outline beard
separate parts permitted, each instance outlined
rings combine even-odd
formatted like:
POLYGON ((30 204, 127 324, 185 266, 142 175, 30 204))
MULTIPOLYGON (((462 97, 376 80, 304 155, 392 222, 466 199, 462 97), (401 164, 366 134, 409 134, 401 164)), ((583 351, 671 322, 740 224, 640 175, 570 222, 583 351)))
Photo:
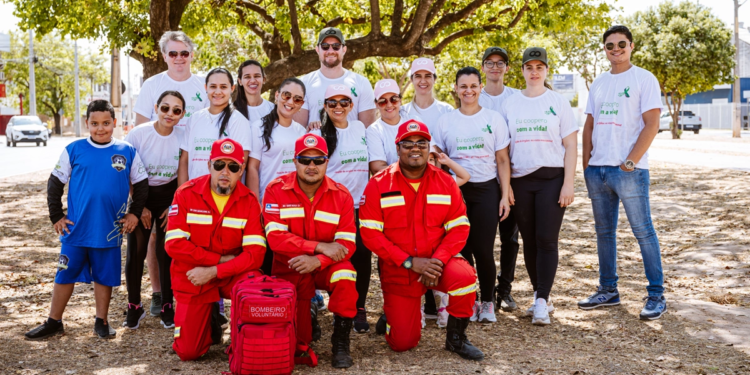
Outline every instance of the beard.
POLYGON ((224 195, 228 195, 230 194, 232 190, 230 186, 226 187, 218 186, 217 184, 217 194, 224 195))
POLYGON ((341 60, 337 57, 335 61, 332 63, 327 62, 326 58, 324 57, 321 62, 326 68, 333 68, 338 66, 341 64, 341 60))

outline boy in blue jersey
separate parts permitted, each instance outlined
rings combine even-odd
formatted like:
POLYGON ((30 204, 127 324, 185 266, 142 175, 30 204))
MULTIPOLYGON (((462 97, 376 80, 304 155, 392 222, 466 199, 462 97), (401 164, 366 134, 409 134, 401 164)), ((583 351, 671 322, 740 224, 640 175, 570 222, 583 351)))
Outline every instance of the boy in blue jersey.
POLYGON ((113 286, 120 286, 122 234, 131 232, 136 228, 148 194, 147 174, 135 148, 128 143, 111 137, 116 123, 113 106, 105 100, 95 100, 88 105, 86 123, 91 135, 88 139, 74 141, 65 148, 48 181, 48 203, 51 221, 62 242, 49 317, 44 323, 25 334, 28 340, 37 340, 63 332, 62 315, 71 296, 76 282, 95 283, 96 318, 93 331, 103 339, 115 338, 116 332, 106 320, 113 286), (65 184, 69 184, 68 193, 68 214, 63 213, 62 198, 65 184), (133 187, 133 201, 129 208, 127 204, 131 183, 133 187))

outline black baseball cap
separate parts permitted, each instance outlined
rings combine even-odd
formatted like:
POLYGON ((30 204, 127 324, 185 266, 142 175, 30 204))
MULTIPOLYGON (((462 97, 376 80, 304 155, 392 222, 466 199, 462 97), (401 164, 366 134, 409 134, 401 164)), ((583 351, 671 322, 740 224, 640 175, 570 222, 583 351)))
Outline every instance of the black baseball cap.
POLYGON ((317 44, 321 44, 325 38, 330 37, 334 37, 338 39, 340 43, 345 44, 345 39, 340 29, 333 27, 329 27, 322 29, 319 35, 317 44))
POLYGON ((546 49, 539 47, 530 47, 524 51, 522 63, 524 64, 528 62, 528 61, 532 61, 537 60, 542 62, 546 65, 548 65, 548 61, 546 49))
POLYGON ((509 63, 509 58, 507 52, 503 48, 497 47, 488 47, 483 54, 482 63, 488 58, 492 55, 497 55, 501 56, 504 60, 506 64, 509 63))

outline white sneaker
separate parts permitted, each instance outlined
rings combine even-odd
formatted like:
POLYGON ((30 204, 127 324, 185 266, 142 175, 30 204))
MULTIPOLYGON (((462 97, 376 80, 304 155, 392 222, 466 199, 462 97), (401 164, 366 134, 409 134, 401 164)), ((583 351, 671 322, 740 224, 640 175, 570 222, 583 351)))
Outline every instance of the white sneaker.
MULTIPOLYGON (((525 316, 528 317, 532 317, 534 314, 534 305, 532 302, 532 306, 528 308, 525 312, 525 316)), ((547 310, 548 314, 551 314, 555 309, 553 304, 551 301, 547 301, 547 310)), ((536 301, 536 296, 536 292, 534 292, 534 301, 536 301)))
POLYGON ((481 304, 479 301, 475 301, 475 304, 473 308, 473 314, 470 319, 471 322, 475 322, 478 320, 481 304))
POLYGON ((494 302, 482 302, 481 305, 478 318, 478 321, 482 323, 492 323, 497 322, 495 314, 494 302))
POLYGON ((537 298, 534 305, 533 310, 532 325, 549 325, 550 323, 549 313, 547 307, 547 302, 541 298, 537 298))
POLYGON ((426 319, 424 310, 424 306, 422 306, 421 309, 421 327, 423 330, 426 326, 426 319))
POLYGON ((439 328, 445 328, 447 325, 448 317, 449 315, 447 311, 448 302, 449 298, 448 294, 437 291, 434 291, 435 296, 440 297, 440 304, 438 308, 438 313, 437 324, 439 328))

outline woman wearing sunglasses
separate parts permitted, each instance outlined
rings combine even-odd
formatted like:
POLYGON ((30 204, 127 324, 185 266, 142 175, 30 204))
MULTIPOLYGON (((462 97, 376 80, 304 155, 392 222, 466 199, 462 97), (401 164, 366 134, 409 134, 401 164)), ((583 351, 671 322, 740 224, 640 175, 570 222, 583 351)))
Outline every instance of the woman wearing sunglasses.
POLYGON ((467 215, 471 224, 470 233, 462 254, 477 270, 480 289, 480 299, 475 306, 475 313, 471 320, 488 323, 496 321, 494 303, 494 293, 496 270, 494 255, 494 247, 499 218, 504 221, 510 213, 510 163, 508 155, 509 136, 507 125, 499 113, 479 106, 478 101, 482 88, 480 71, 472 67, 466 67, 459 70, 456 74, 455 92, 460 100, 460 108, 442 116, 438 121, 438 127, 431 129, 434 145, 468 171, 471 177, 467 183, 460 187, 467 205, 467 215))
POLYGON ((399 126, 404 122, 412 119, 422 121, 420 117, 413 114, 408 116, 403 110, 401 106, 401 98, 400 89, 396 81, 392 79, 384 79, 377 82, 374 89, 375 97, 375 103, 380 114, 380 118, 367 128, 366 137, 368 147, 369 165, 370 172, 374 175, 391 164, 398 161, 398 156, 395 141, 399 126))
POLYGON ((162 288, 161 303, 161 324, 166 328, 174 328, 174 311, 170 271, 171 259, 165 250, 165 233, 168 212, 177 188, 177 174, 180 145, 184 137, 184 129, 176 126, 184 115, 185 100, 178 91, 165 91, 160 95, 153 111, 158 114, 158 120, 135 127, 126 137, 125 141, 133 145, 139 153, 148 174, 149 194, 139 222, 138 229, 128 234, 127 245, 127 257, 125 271, 128 299, 125 326, 131 329, 138 329, 140 320, 147 315, 141 304, 141 283, 149 238, 153 228, 155 232, 155 254, 158 260, 159 276, 162 288))
POLYGON ((265 83, 265 73, 261 64, 255 60, 246 60, 240 66, 238 72, 238 84, 234 107, 247 118, 250 124, 260 119, 272 111, 274 107, 273 103, 261 97, 263 84, 265 83))
POLYGON ((359 296, 357 302, 357 314, 354 319, 353 328, 357 333, 364 333, 369 331, 369 325, 367 321, 365 303, 370 284, 371 268, 371 252, 365 247, 359 234, 359 208, 365 188, 369 180, 368 155, 366 140, 366 129, 363 123, 359 121, 348 121, 348 115, 352 110, 352 95, 345 85, 329 85, 325 93, 324 107, 320 112, 321 128, 310 132, 325 138, 328 148, 329 162, 326 174, 332 179, 344 185, 349 191, 353 198, 355 211, 355 221, 357 229, 356 242, 356 250, 350 261, 357 272, 356 288, 359 296))

